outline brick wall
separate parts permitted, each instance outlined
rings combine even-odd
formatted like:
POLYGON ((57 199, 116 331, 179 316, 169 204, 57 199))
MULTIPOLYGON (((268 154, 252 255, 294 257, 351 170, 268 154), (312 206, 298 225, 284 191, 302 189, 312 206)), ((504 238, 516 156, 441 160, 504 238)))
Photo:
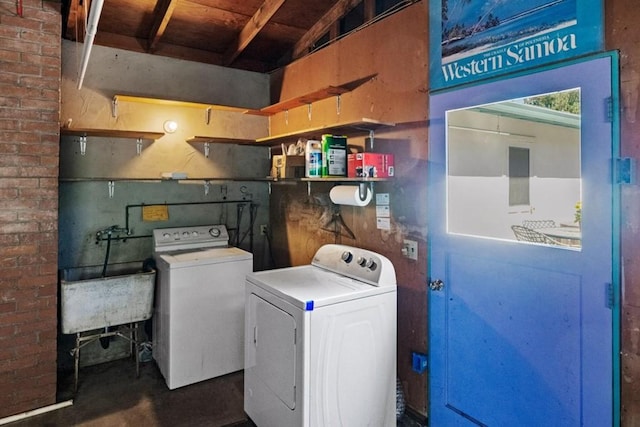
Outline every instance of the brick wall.
POLYGON ((59 2, 38 0, 23 0, 23 15, 18 15, 16 0, 0 0, 0 418, 52 404, 56 401, 57 274, 58 164, 61 54, 61 19, 59 2))

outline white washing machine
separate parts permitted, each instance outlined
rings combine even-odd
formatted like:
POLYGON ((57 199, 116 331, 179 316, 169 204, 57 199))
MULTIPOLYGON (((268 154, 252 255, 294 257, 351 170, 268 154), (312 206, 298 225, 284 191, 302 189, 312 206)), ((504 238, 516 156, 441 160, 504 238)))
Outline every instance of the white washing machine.
POLYGON ((244 309, 245 305, 244 284, 246 275, 253 271, 253 257, 251 253, 228 245, 228 232, 224 225, 203 226, 157 229, 153 231, 154 241, 154 256, 156 261, 158 281, 153 329, 153 356, 170 390, 233 372, 243 369, 244 325, 244 309))
POLYGON ((320 248, 309 265, 252 273, 247 276, 246 290, 244 410, 258 427, 293 427, 310 426, 319 427, 396 426, 396 281, 394 267, 388 259, 374 252, 342 245, 325 245, 320 248))

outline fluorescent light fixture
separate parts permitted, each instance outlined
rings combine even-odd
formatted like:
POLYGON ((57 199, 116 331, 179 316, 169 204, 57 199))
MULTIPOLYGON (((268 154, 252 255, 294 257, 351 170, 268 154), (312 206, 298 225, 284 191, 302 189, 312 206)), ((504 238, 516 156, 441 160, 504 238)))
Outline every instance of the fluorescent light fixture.
POLYGON ((520 138, 531 139, 535 139, 535 136, 531 135, 527 135, 509 132, 506 132, 498 130, 482 129, 462 126, 450 125, 447 127, 450 129, 462 130, 465 131, 469 131, 492 134, 504 136, 510 136, 520 138))

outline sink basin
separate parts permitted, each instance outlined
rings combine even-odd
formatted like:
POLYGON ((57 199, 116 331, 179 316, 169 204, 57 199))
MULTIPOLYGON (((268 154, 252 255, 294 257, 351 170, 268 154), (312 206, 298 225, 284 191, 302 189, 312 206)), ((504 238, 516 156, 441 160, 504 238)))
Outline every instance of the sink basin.
POLYGON ((156 271, 142 272, 76 280, 69 280, 70 272, 64 269, 61 280, 61 313, 62 333, 71 334, 108 327, 138 322, 149 319, 152 315, 156 271))

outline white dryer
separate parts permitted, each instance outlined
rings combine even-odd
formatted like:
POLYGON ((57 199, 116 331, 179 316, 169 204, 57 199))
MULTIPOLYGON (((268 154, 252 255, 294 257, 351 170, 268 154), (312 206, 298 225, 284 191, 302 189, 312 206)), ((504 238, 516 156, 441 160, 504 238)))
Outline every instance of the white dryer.
POLYGON ((293 427, 310 426, 319 427, 396 426, 396 280, 394 267, 387 258, 374 252, 342 245, 325 245, 319 249, 309 265, 252 273, 247 276, 246 290, 244 410, 258 427, 293 427))
POLYGON ((224 225, 154 229, 154 251, 157 268, 158 285, 156 290, 153 335, 153 355, 169 389, 173 389, 233 372, 243 369, 244 341, 244 309, 245 305, 244 284, 246 275, 253 271, 253 257, 251 253, 228 245, 228 232, 224 225))

